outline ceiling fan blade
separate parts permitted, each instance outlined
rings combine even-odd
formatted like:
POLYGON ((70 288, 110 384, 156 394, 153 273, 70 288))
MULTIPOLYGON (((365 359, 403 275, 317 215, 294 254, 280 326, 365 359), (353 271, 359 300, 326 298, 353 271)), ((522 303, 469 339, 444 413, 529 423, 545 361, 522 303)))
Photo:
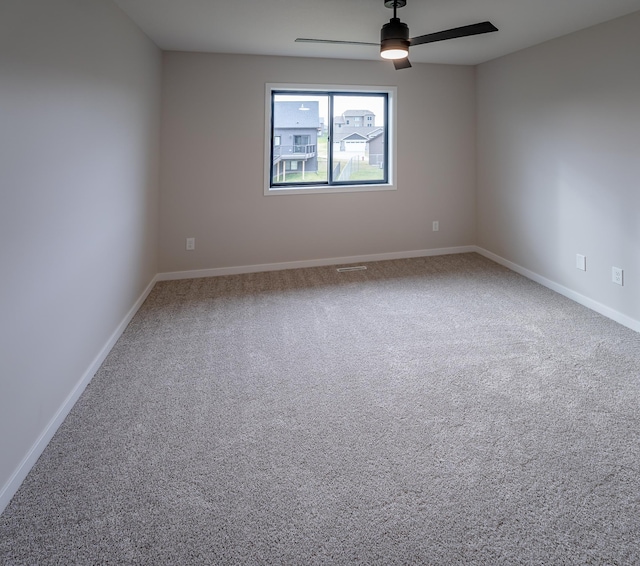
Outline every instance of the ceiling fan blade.
POLYGON ((406 57, 402 59, 396 59, 392 60, 395 68, 397 70, 409 68, 413 67, 412 66, 408 59, 408 57, 406 57))
POLYGON ((409 40, 411 46, 463 37, 499 31, 491 22, 486 21, 481 23, 473 24, 416 37, 409 40))
POLYGON ((336 40, 319 39, 305 38, 296 38, 295 42, 311 43, 332 44, 355 45, 362 45, 375 46, 379 47, 381 45, 378 43, 374 43, 354 41, 336 40))

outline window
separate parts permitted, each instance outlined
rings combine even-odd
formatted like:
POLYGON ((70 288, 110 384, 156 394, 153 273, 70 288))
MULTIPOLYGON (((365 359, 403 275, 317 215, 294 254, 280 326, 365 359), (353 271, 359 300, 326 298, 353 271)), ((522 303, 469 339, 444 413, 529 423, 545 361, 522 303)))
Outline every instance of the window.
POLYGON ((340 192, 370 190, 394 190, 395 87, 340 87, 281 85, 267 84, 267 95, 265 162, 265 195, 318 192, 340 192))
POLYGON ((310 135, 294 135, 294 153, 305 153, 305 147, 308 151, 309 148, 305 146, 310 146, 310 135))

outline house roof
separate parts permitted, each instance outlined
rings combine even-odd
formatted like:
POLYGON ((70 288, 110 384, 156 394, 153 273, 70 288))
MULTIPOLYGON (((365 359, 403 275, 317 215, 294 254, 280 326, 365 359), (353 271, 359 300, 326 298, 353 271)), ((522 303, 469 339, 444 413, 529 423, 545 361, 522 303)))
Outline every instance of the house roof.
POLYGON ((341 141, 349 139, 349 140, 358 141, 366 141, 367 137, 360 134, 356 132, 351 132, 353 133, 349 133, 342 135, 334 136, 334 141, 341 141))
POLYGON ((274 128, 320 128, 319 105, 317 101, 276 101, 274 104, 274 128))
POLYGON ((358 127, 351 127, 349 128, 344 128, 340 131, 335 131, 334 129, 333 138, 334 142, 338 142, 349 138, 354 139, 358 137, 363 140, 367 140, 375 138, 385 130, 382 128, 358 127))
POLYGON ((384 132, 384 130, 380 128, 381 129, 377 129, 373 135, 370 135, 367 141, 371 141, 377 138, 383 134, 384 132))
POLYGON ((344 117, 357 116, 375 115, 372 111, 368 110, 361 110, 356 109, 352 110, 348 110, 346 111, 342 114, 344 117))

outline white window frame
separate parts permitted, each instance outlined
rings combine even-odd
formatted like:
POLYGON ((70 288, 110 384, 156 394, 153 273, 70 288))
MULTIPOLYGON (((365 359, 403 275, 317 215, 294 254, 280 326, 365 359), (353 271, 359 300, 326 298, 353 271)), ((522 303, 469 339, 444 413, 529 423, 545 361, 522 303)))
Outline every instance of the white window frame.
POLYGON ((397 87, 389 86, 325 85, 307 84, 267 83, 265 93, 265 114, 264 173, 264 196, 302 194, 335 193, 384 191, 397 190, 396 174, 397 150, 396 119, 397 95, 397 87), (318 91, 372 94, 379 93, 386 93, 388 97, 387 136, 388 165, 387 163, 388 178, 387 183, 337 186, 315 185, 307 185, 303 187, 290 186, 284 187, 271 187, 271 108, 272 91, 282 91, 303 92, 318 91))

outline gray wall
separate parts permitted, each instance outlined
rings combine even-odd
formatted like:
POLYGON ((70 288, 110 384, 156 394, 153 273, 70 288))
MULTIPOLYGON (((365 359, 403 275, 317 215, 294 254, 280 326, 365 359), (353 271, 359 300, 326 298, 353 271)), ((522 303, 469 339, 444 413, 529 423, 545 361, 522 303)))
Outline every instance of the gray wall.
POLYGON ((388 62, 334 60, 183 53, 164 53, 161 182, 160 272, 228 267, 418 250, 474 244, 475 236, 475 75, 473 67, 460 66, 416 65, 409 71, 395 71, 388 62), (264 196, 265 83, 290 83, 348 85, 396 85, 398 89, 398 191, 302 195, 264 196), (185 237, 196 237, 196 251, 185 252, 185 237), (440 220, 440 232, 432 232, 432 220, 440 220))
POLYGON ((496 254, 636 321, 640 320, 640 108, 640 12, 480 65, 477 73, 478 131, 478 244, 496 254), (622 288, 611 283, 611 266, 624 268, 625 284, 622 288), (587 272, 575 269, 576 253, 587 255, 587 272))
POLYGON ((0 15, 0 351, 0 510, 11 494, 9 481, 113 334, 157 272, 158 161, 159 141, 161 53, 110 0, 1 0, 0 15))

